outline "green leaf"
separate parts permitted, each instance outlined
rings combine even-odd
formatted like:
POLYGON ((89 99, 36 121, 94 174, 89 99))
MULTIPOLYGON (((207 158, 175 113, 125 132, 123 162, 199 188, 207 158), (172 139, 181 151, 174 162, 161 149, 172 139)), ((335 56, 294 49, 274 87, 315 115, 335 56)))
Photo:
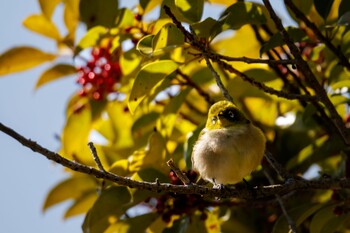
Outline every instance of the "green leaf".
POLYGON ((62 0, 39 0, 40 7, 43 14, 49 19, 53 16, 52 15, 58 4, 62 2, 62 0))
POLYGON ((67 37, 72 40, 72 44, 74 42, 75 32, 78 26, 79 22, 79 0, 65 0, 64 17, 64 22, 66 27, 68 31, 68 35, 67 37))
MULTIPOLYGON (((313 217, 310 224, 310 233, 319 233, 324 232, 324 230, 332 219, 337 218, 339 218, 339 217, 336 216, 333 211, 337 204, 330 204, 332 205, 327 205, 316 213, 313 217)), ((334 232, 337 228, 333 228, 332 231, 325 231, 328 232, 334 232)), ((343 220, 345 218, 340 218, 341 219, 343 220)), ((345 217, 347 217, 346 214, 345 217)), ((338 227, 340 225, 336 226, 338 227)))
POLYGON ((28 29, 32 31, 42 35, 53 39, 59 41, 61 38, 60 34, 57 28, 54 23, 49 20, 46 16, 42 15, 32 15, 28 17, 23 21, 23 25, 28 29))
POLYGON ((194 31, 198 37, 203 38, 211 39, 214 27, 217 25, 218 21, 210 17, 200 22, 191 24, 191 27, 194 31))
POLYGON ((162 61, 157 61, 146 65, 141 69, 136 78, 131 91, 128 104, 129 110, 133 113, 145 97, 151 95, 153 88, 157 86, 162 80, 172 73, 178 68, 178 64, 177 64, 171 60, 160 60, 162 61))
MULTIPOLYGON (((280 32, 278 32, 275 34, 261 47, 260 52, 260 56, 264 53, 276 47, 284 45, 285 43, 280 32)), ((286 29, 291 38, 294 42, 301 42, 310 41, 304 30, 300 29, 301 28, 288 27, 286 29)))
POLYGON ((196 22, 200 20, 202 16, 204 4, 204 0, 175 0, 175 4, 179 12, 187 19, 191 22, 196 22))
POLYGON ((36 84, 35 89, 37 89, 42 86, 57 79, 62 78, 68 75, 75 74, 77 71, 75 67, 71 65, 67 64, 58 64, 46 70, 39 78, 36 84))
POLYGON ((114 0, 80 0, 79 10, 80 10, 81 21, 85 23, 86 24, 88 29, 95 26, 102 26, 110 28, 114 26, 116 18, 119 12, 117 9, 118 9, 118 1, 114 0))
MULTIPOLYGON (((313 5, 313 0, 292 0, 292 1, 297 8, 303 13, 308 16, 313 5)), ((298 22, 300 21, 291 10, 287 7, 287 10, 289 14, 293 19, 294 21, 298 22)))
MULTIPOLYGON (((289 216, 294 220, 297 226, 298 226, 302 223, 309 217, 317 211, 324 205, 320 204, 307 203, 297 207, 288 211, 289 216)), ((284 215, 281 215, 275 224, 273 228, 273 229, 272 233, 285 233, 289 231, 289 225, 284 215)))
POLYGON ((266 23, 266 18, 263 11, 262 6, 251 2, 237 2, 226 9, 222 15, 216 27, 216 31, 215 31, 214 35, 216 35, 223 31, 230 29, 236 30, 247 24, 259 25, 266 23))
POLYGON ((169 102, 164 108, 164 110, 160 117, 159 121, 160 125, 160 130, 164 136, 170 137, 172 133, 174 127, 176 123, 177 115, 178 112, 181 106, 186 99, 187 95, 188 95, 192 88, 186 88, 169 101, 169 102))
POLYGON ((340 89, 344 87, 346 87, 350 88, 350 80, 342 80, 340 81, 335 83, 331 85, 331 86, 334 91, 338 89, 340 89))
POLYGON ((119 11, 117 15, 115 26, 118 27, 122 28, 124 27, 133 26, 135 23, 135 19, 134 14, 131 10, 126 8, 123 8, 118 10, 119 11))
POLYGON ((334 0, 314 0, 314 5, 317 11, 321 17, 322 17, 325 21, 328 16, 333 4, 334 0))
POLYGON ((160 114, 156 112, 151 112, 143 115, 135 121, 131 129, 133 138, 138 141, 145 142, 147 142, 148 138, 152 132, 154 132, 155 127, 156 129, 156 125, 157 119, 158 119, 160 114))
POLYGON ((139 215, 135 217, 129 218, 124 219, 115 223, 109 227, 108 228, 104 233, 117 233, 115 232, 122 233, 137 233, 146 232, 146 230, 150 224, 156 220, 159 216, 157 213, 146 213, 148 214, 139 215))
POLYGON ((117 187, 113 186, 108 189, 103 191, 90 210, 85 219, 82 228, 83 228, 83 232, 96 233, 104 232, 109 226, 118 221, 120 217, 126 210, 126 208, 131 199, 131 196, 127 188, 119 186, 117 187))
POLYGON ((85 193, 75 200, 73 204, 67 209, 64 215, 64 218, 67 218, 87 213, 89 210, 91 208, 98 197, 98 195, 96 191, 96 186, 95 189, 85 193))
POLYGON ((56 55, 43 52, 35 48, 22 46, 24 47, 14 47, 0 55, 0 75, 3 75, 12 73, 26 70, 32 68, 45 62, 54 60, 56 57, 56 55))
POLYGON ((162 52, 164 51, 171 50, 178 47, 183 45, 184 43, 184 36, 176 26, 177 25, 171 24, 173 23, 169 23, 165 25, 162 28, 156 35, 153 39, 152 43, 153 53, 157 54, 162 52))
POLYGON ((350 1, 348 0, 342 0, 339 6, 338 11, 338 18, 339 18, 345 14, 345 13, 350 12, 350 1))
POLYGON ((96 180, 90 176, 84 175, 79 175, 77 176, 73 176, 63 181, 58 184, 52 189, 50 191, 47 196, 43 206, 44 211, 53 206, 64 201, 71 199, 77 199, 84 195, 93 191, 96 193, 96 180))
MULTIPOLYGON (((85 104, 78 110, 74 111, 68 115, 66 124, 65 124, 62 135, 62 150, 63 154, 69 158, 76 159, 81 162, 87 159, 84 155, 84 153, 88 152, 86 144, 88 143, 88 138, 91 128, 91 110, 89 104, 85 104)), ((91 158, 87 160, 91 162, 91 158)))
POLYGON ((102 26, 97 26, 92 28, 83 36, 83 38, 78 42, 77 47, 75 53, 76 54, 78 54, 80 51, 90 47, 96 46, 104 36, 108 33, 108 29, 102 26))
POLYGON ((136 49, 143 55, 150 56, 151 56, 153 52, 153 48, 152 43, 153 45, 153 37, 154 39, 155 35, 148 35, 144 37, 137 43, 136 49))

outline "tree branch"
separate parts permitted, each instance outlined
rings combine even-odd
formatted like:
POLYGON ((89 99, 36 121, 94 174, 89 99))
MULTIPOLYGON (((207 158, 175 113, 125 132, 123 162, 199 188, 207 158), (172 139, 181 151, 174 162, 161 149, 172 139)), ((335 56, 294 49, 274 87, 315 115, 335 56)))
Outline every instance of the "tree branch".
POLYGON ((120 185, 143 190, 148 190, 154 192, 169 192, 179 194, 197 194, 206 197, 232 198, 234 197, 247 200, 254 200, 271 198, 276 195, 282 196, 293 191, 310 190, 326 190, 331 189, 335 190, 340 189, 350 189, 350 179, 345 178, 341 179, 336 179, 324 178, 317 180, 290 179, 286 182, 282 184, 271 185, 259 187, 254 187, 254 192, 252 192, 251 188, 235 186, 235 188, 215 189, 200 185, 195 184, 191 185, 174 185, 167 183, 151 182, 131 180, 130 178, 118 176, 118 175, 108 172, 103 172, 92 167, 69 160, 56 153, 45 148, 33 141, 22 136, 12 129, 0 123, 0 131, 1 131, 19 142, 24 146, 46 157, 46 158, 72 170, 94 176, 101 179, 107 180, 120 185))
POLYGON ((293 59, 280 60, 262 59, 257 59, 245 57, 233 57, 217 54, 215 55, 220 59, 228 61, 237 62, 243 62, 249 64, 253 64, 255 63, 262 64, 277 65, 282 64, 286 65, 290 64, 294 64, 297 62, 293 59))

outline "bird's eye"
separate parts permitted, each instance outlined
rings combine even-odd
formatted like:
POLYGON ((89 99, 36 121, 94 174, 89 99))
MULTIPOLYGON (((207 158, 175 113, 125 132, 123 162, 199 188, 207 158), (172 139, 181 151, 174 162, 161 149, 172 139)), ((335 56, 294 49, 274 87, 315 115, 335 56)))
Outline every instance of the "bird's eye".
POLYGON ((236 118, 235 117, 234 113, 232 112, 234 111, 228 111, 228 116, 232 119, 236 118))

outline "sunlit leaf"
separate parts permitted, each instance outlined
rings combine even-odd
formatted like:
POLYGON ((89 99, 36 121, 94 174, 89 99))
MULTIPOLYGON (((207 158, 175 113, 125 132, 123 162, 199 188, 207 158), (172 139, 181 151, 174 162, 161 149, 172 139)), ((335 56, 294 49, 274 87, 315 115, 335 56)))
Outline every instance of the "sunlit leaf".
POLYGON ((210 39, 210 36, 211 38, 215 26, 217 25, 218 21, 210 17, 209 17, 202 21, 197 23, 193 23, 191 26, 194 31, 198 37, 202 38, 206 38, 210 39))
POLYGON ((108 31, 108 29, 102 26, 97 26, 92 28, 83 36, 83 38, 78 42, 77 47, 75 52, 76 54, 78 53, 82 50, 91 47, 96 46, 101 39, 108 31))
POLYGON ((155 131, 157 119, 159 118, 159 113, 155 112, 151 112, 143 115, 135 121, 133 125, 131 130, 132 132, 133 138, 138 141, 147 142, 148 138, 153 131, 154 133, 154 129, 155 131))
POLYGON ((204 0, 175 0, 175 4, 177 8, 182 15, 190 21, 192 22, 196 22, 200 20, 203 12, 204 2, 204 0))
POLYGON ((32 15, 28 17, 23 21, 23 25, 30 30, 37 33, 42 35, 56 40, 60 40, 61 38, 60 34, 57 28, 54 23, 49 20, 46 16, 42 15, 32 15))
POLYGON ((162 3, 162 0, 140 0, 139 3, 140 1, 140 6, 144 9, 144 13, 147 13, 153 10, 154 8, 162 3))
POLYGON ((62 0, 39 0, 40 7, 43 14, 49 19, 50 19, 58 4, 62 2, 62 0))
POLYGON ((32 68, 45 62, 51 61, 55 59, 56 55, 43 52, 35 48, 29 47, 22 47, 15 47, 10 49, 6 51, 0 55, 0 75, 3 75, 12 73, 26 70, 32 68))
POLYGON ((64 16, 64 22, 68 31, 68 36, 74 43, 74 40, 75 32, 78 26, 79 22, 79 0, 67 0, 65 1, 64 16))
POLYGON ((150 55, 152 55, 153 51, 153 46, 152 48, 153 41, 153 37, 154 39, 155 35, 148 35, 144 37, 137 43, 136 49, 141 53, 141 54, 149 56, 150 55))
POLYGON ((71 206, 67 209, 64 215, 64 218, 67 218, 82 214, 86 214, 93 205, 94 203, 98 197, 96 190, 91 190, 93 191, 87 192, 85 193, 75 200, 71 206))
POLYGON ((146 232, 146 230, 151 223, 158 217, 158 214, 154 213, 147 213, 149 214, 145 214, 130 218, 127 218, 119 221, 108 227, 104 233, 116 233, 114 232, 123 233, 135 233, 146 232))
POLYGON ((67 179, 61 182, 54 187, 48 194, 46 198, 45 202, 43 206, 43 210, 47 210, 48 208, 53 206, 64 201, 66 201, 70 199, 76 199, 86 194, 96 190, 96 180, 93 178, 89 176, 84 175, 80 175, 78 176, 74 176, 67 179))
POLYGON ((104 232, 109 226, 118 221, 120 217, 126 210, 125 208, 131 199, 131 196, 127 188, 119 186, 117 187, 113 186, 103 191, 90 210, 85 219, 82 228, 83 228, 83 232, 96 233, 104 232))
POLYGON ((216 27, 215 35, 216 35, 225 30, 231 29, 236 30, 247 24, 253 24, 257 25, 266 23, 266 18, 260 5, 250 2, 237 2, 226 9, 220 18, 218 23, 216 27))
POLYGON ((159 50, 166 50, 173 49, 184 44, 184 36, 180 31, 174 24, 170 23, 165 25, 164 26, 158 33, 157 33, 153 39, 152 43, 152 47, 154 51, 154 53, 158 53, 162 51, 159 50))
POLYGON ((80 0, 79 10, 80 10, 81 21, 83 21, 87 26, 89 28, 96 26, 102 26, 110 28, 111 27, 115 25, 115 21, 118 14, 118 1, 112 0, 104 0, 100 1, 92 0, 80 0))
POLYGON ((75 67, 71 65, 67 64, 58 64, 46 70, 39 78, 37 82, 35 87, 36 89, 48 83, 64 77, 68 75, 75 74, 77 71, 75 67))
POLYGON ((317 11, 322 17, 325 20, 328 16, 333 4, 334 0, 312 0, 314 1, 314 5, 317 11))
POLYGON ((140 170, 142 168, 149 168, 151 167, 159 169, 165 167, 165 154, 166 156, 165 149, 165 140, 162 135, 158 132, 153 132, 150 136, 148 144, 145 150, 141 150, 135 151, 131 157, 129 159, 130 164, 129 168, 131 172, 136 172, 140 170))
POLYGON ((62 133, 62 148, 63 154, 69 158, 73 158, 76 159, 81 160, 88 159, 83 156, 84 152, 88 151, 87 145, 89 133, 91 128, 91 110, 88 104, 86 104, 80 109, 71 113, 68 117, 62 133))
POLYGON ((118 27, 122 28, 130 26, 133 26, 135 21, 134 14, 131 10, 126 8, 121 8, 123 9, 120 9, 117 15, 115 26, 118 27))
MULTIPOLYGON (((323 205, 319 204, 307 203, 290 210, 288 210, 288 213, 291 219, 292 218, 295 222, 298 227, 301 223, 302 223, 309 217, 321 208, 323 205)), ((273 229, 272 233, 284 233, 289 231, 289 225, 284 215, 281 215, 275 224, 273 228, 273 229)))
POLYGON ((147 95, 151 95, 153 88, 161 81, 177 69, 178 65, 174 62, 170 60, 163 60, 161 61, 157 61, 146 65, 141 69, 136 78, 131 91, 129 99, 129 103, 128 103, 130 111, 133 113, 137 107, 141 102, 147 95))
POLYGON ((129 51, 123 53, 120 58, 120 63, 121 69, 124 75, 126 76, 131 74, 132 73, 137 71, 141 62, 142 58, 141 56, 140 58, 138 51, 134 48, 130 50, 127 50, 129 51))

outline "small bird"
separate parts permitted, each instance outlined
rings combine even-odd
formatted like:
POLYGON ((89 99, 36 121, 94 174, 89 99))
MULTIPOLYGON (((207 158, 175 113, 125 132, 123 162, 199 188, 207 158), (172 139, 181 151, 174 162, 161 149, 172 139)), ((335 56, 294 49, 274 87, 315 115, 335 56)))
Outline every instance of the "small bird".
POLYGON ((227 184, 234 184, 240 182, 255 169, 261 162, 265 149, 266 139, 262 131, 251 123, 246 117, 233 103, 224 100, 213 104, 209 110, 206 126, 202 131, 194 147, 192 155, 192 163, 193 169, 199 173, 202 178, 213 183, 215 187, 227 184))

